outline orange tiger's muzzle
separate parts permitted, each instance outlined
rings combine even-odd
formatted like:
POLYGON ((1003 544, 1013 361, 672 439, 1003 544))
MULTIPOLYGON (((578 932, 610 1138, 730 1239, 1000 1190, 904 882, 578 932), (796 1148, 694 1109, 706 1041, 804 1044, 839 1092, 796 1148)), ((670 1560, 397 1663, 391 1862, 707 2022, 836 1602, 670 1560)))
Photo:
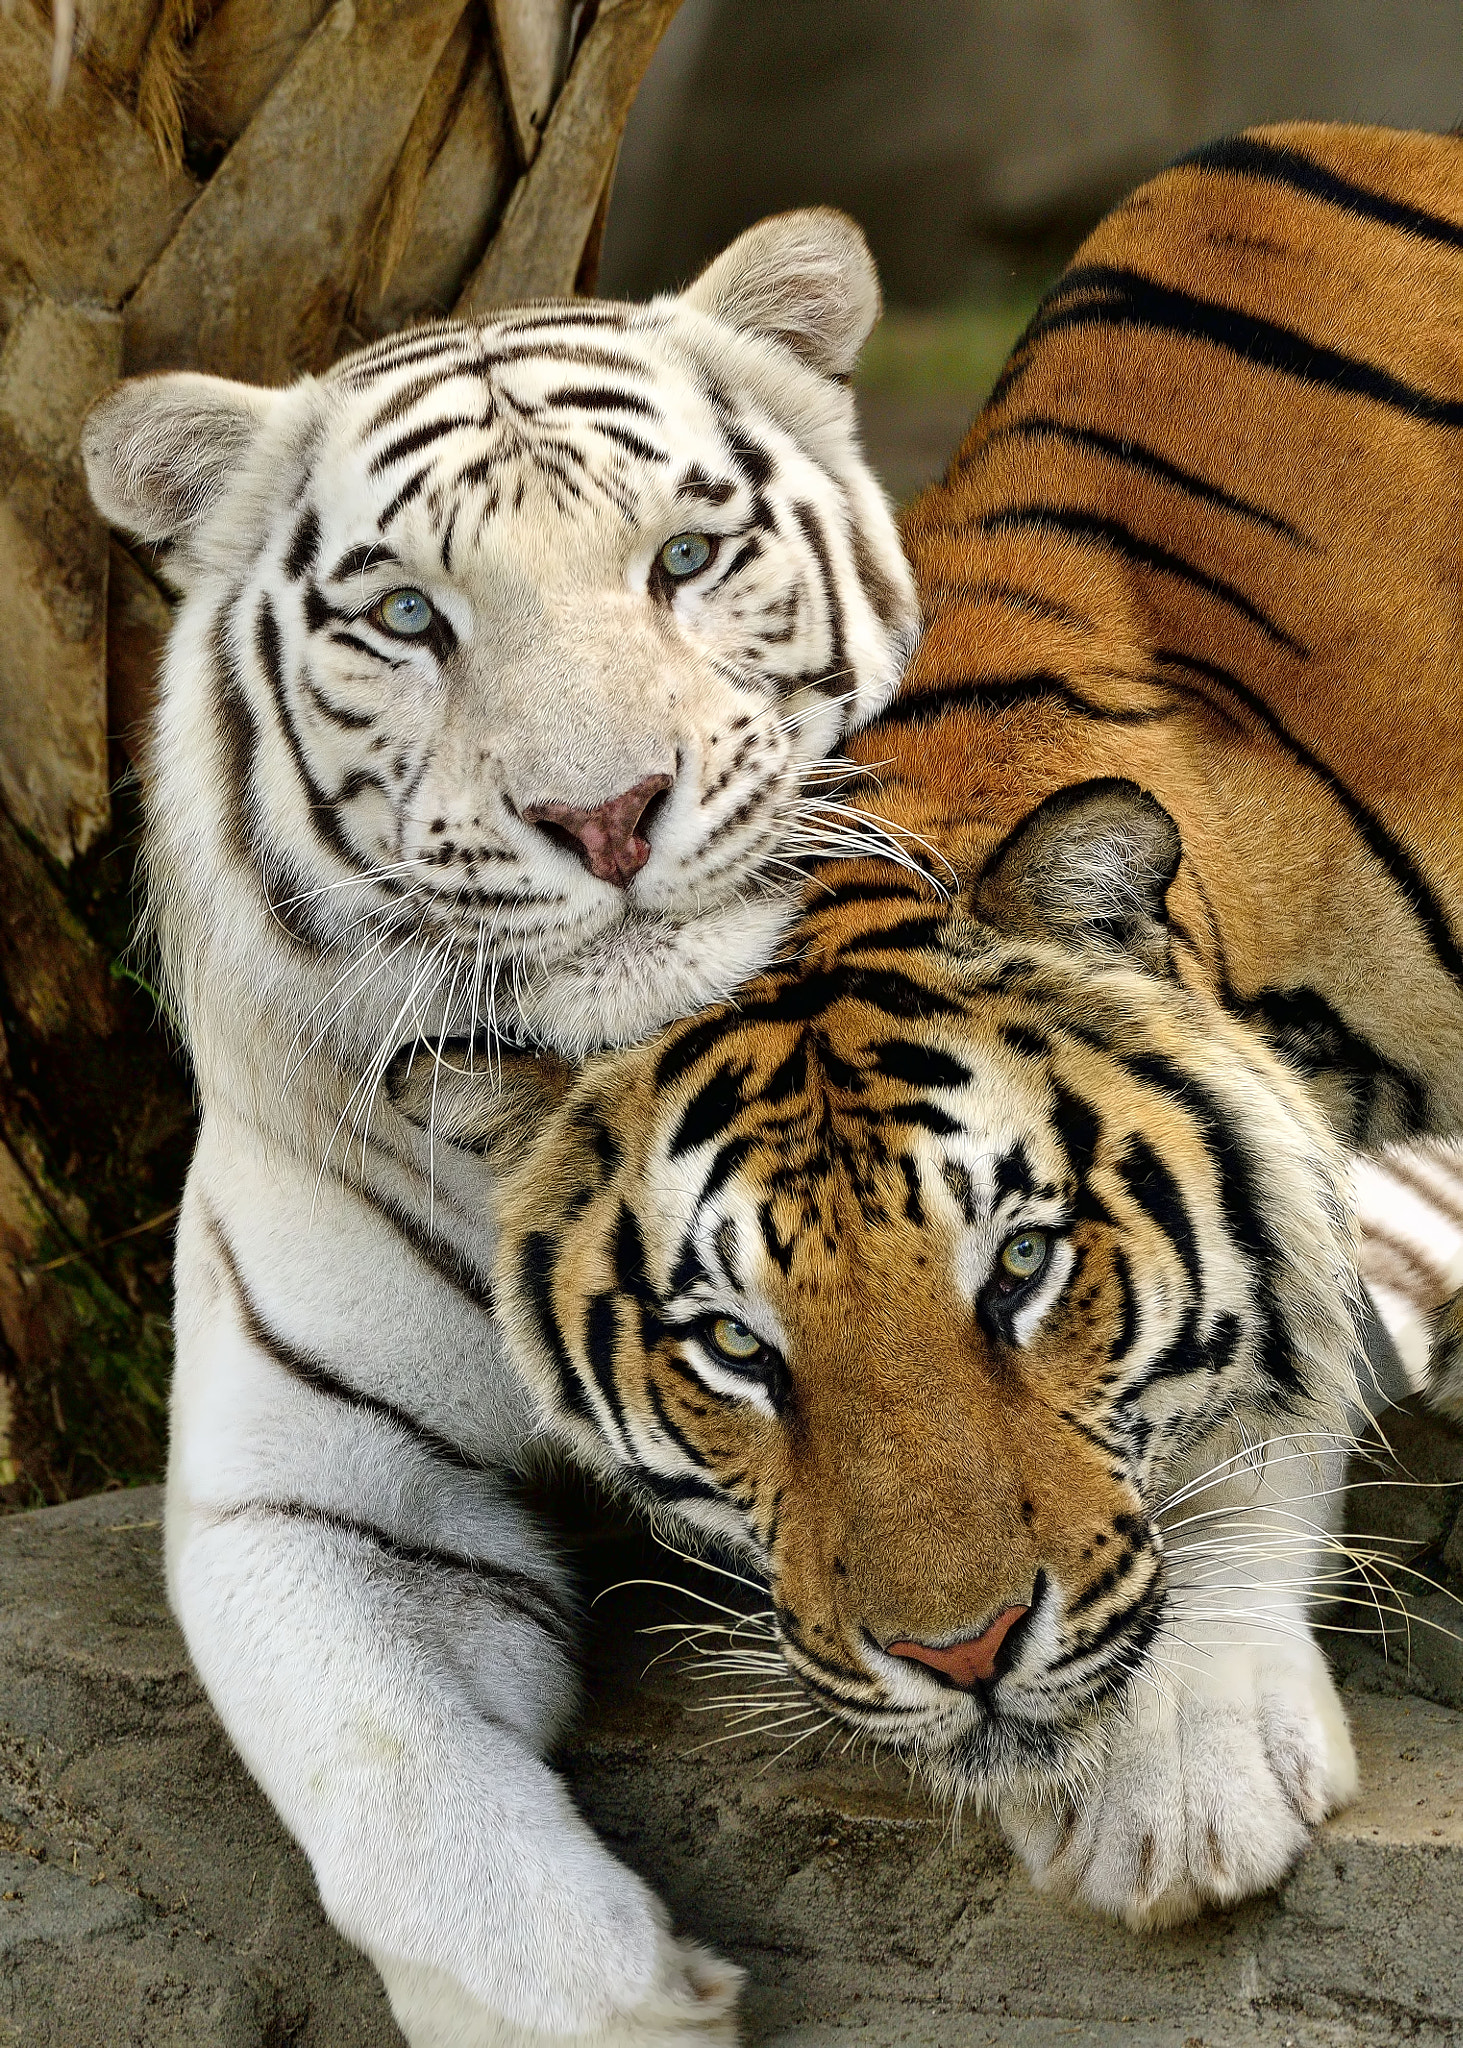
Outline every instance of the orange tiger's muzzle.
POLYGON ((1087 1432, 1001 1373, 991 1350, 965 1319, 942 1340, 928 1311, 897 1341, 883 1328, 876 1345, 846 1335, 837 1346, 804 1348, 795 1426, 788 1432, 780 1476, 779 1539, 773 1550, 774 1590, 784 1628, 812 1652, 887 1677, 887 1657, 901 1657, 962 1688, 988 1681, 1009 1662, 1028 1610, 1071 1607, 1123 1549, 1125 1533, 1141 1524, 1142 1504, 1087 1432))

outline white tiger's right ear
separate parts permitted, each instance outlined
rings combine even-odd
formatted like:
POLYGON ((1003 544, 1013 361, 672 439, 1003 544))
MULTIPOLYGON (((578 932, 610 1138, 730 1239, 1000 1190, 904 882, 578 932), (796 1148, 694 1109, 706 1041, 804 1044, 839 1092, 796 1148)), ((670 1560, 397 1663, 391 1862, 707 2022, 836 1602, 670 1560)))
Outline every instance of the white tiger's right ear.
POLYGON ((202 374, 182 372, 139 377, 120 384, 92 406, 81 431, 81 449, 92 499, 104 521, 146 542, 176 542, 206 515, 241 466, 256 435, 280 402, 281 393, 202 374))
POLYGON ((822 206, 769 217, 743 233, 707 267, 682 296, 683 302, 744 332, 760 334, 782 344, 824 376, 847 377, 881 312, 882 302, 876 267, 863 232, 847 214, 822 206))

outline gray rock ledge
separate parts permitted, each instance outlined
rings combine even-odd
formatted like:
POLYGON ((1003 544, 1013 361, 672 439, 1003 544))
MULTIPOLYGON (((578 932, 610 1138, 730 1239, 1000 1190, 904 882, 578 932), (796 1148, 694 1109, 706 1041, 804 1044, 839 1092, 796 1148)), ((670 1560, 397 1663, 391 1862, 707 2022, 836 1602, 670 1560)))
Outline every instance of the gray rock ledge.
MULTIPOLYGON (((643 1592, 601 1601, 586 1662, 590 1705, 565 1760, 583 1808, 620 1853, 661 1889, 682 1927, 738 1958, 750 1972, 748 2039, 767 2048, 1040 2048, 1066 2042, 1128 2048, 1221 2048, 1256 2043, 1312 2048, 1453 2041, 1463 2008, 1463 1715, 1418 1698, 1350 1693, 1366 1785, 1359 1803, 1329 1827, 1279 1895, 1172 1935, 1147 1938, 1056 1910, 1034 1894, 987 1822, 949 1826, 887 1761, 880 1769, 813 1743, 779 1756, 782 1733, 704 1747, 718 1717, 686 1712, 700 1694, 671 1657, 640 1674, 663 1641, 636 1633, 655 1617, 643 1592)), ((374 1973, 323 1921, 305 1863, 239 1765, 200 1691, 161 1592, 159 1489, 106 1496, 0 1522, 0 2040, 35 2048, 400 2048, 374 1973)), ((693 1575, 625 1534, 591 1548, 588 1577, 693 1575)))

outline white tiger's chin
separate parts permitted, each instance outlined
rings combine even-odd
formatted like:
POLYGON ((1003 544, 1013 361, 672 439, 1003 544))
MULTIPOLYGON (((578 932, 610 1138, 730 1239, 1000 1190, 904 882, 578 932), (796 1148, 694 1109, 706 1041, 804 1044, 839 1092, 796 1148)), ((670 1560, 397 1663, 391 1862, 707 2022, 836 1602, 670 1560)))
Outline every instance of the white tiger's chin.
POLYGON ((685 921, 633 911, 579 953, 551 965, 521 990, 515 1016, 525 1034, 576 1061, 601 1048, 629 1045, 652 1035, 669 1023, 723 999, 770 964, 797 911, 797 896, 771 893, 727 904, 685 921))

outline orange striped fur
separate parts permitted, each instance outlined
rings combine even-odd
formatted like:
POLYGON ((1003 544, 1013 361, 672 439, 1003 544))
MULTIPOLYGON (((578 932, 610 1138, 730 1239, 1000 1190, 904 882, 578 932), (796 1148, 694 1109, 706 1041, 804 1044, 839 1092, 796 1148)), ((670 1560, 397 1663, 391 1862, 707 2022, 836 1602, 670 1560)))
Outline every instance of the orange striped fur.
POLYGON ((905 839, 918 871, 872 861, 822 869, 789 956, 734 1003, 588 1068, 545 1116, 546 1071, 523 1065, 500 1100, 503 1322, 561 1435, 694 1525, 731 1540, 769 1581, 782 1653, 815 1708, 907 1750, 960 1795, 994 1796, 1040 1879, 1144 1925, 1270 1884, 1355 1779, 1343 1716, 1309 1634, 1306 1593, 1325 1548, 1323 1495, 1339 1472, 1332 1429, 1355 1394, 1357 1280, 1345 1154, 1463 1127, 1463 836, 1460 832, 1460 453, 1463 449, 1463 139, 1296 125, 1222 143, 1147 184, 1098 227, 1040 309, 948 473, 906 516, 925 632, 895 705, 852 744, 858 804, 905 839), (1223 1607, 1196 1526, 1221 1515, 1251 1563, 1223 1607), (1303 1433, 1313 1460, 1247 1452, 1303 1433), (1143 1679, 1158 1731, 1135 1735, 1143 1679))

